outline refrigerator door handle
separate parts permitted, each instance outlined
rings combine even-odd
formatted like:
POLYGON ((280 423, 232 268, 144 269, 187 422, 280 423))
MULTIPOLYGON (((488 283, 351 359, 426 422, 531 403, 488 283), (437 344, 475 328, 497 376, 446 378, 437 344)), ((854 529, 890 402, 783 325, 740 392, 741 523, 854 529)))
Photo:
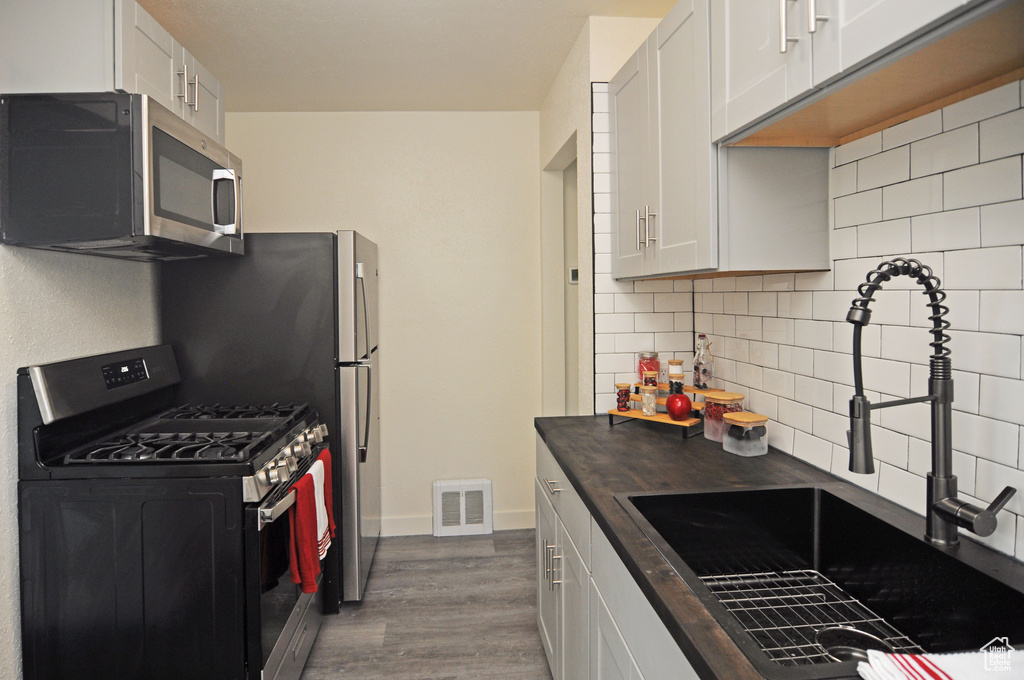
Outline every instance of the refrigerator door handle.
POLYGON ((362 444, 357 447, 360 463, 365 463, 367 459, 372 410, 372 365, 365 365, 367 371, 366 378, 366 399, 365 420, 362 444))
POLYGON ((361 275, 362 271, 362 263, 357 263, 357 270, 359 273, 357 280, 360 286, 363 305, 363 315, 362 324, 364 332, 365 342, 365 356, 361 358, 368 359, 372 351, 370 344, 369 325, 369 311, 367 307, 367 298, 365 278, 361 275))

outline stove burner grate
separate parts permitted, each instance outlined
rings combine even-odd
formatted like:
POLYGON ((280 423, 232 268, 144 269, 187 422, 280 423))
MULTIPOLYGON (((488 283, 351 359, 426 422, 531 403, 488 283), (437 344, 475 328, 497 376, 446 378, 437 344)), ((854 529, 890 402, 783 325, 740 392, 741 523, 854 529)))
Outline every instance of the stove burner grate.
POLYGON ((69 464, 92 463, 159 462, 230 462, 245 461, 264 446, 271 434, 264 432, 210 432, 206 433, 145 433, 120 435, 66 455, 64 463, 69 464))
POLYGON ((183 405, 162 414, 161 418, 186 420, 199 419, 244 419, 289 417, 305 405, 303 404, 285 404, 276 403, 269 405, 256 406, 250 405, 224 405, 220 404, 204 405, 183 405))

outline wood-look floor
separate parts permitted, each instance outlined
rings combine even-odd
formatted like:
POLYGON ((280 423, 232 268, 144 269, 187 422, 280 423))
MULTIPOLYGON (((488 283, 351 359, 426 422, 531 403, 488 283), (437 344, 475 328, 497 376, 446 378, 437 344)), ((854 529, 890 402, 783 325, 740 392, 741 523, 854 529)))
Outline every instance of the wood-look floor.
POLYGON ((362 603, 344 606, 340 614, 326 617, 306 665, 302 680, 382 680, 551 680, 536 624, 535 533, 533 529, 497 532, 492 535, 436 538, 431 536, 387 537, 380 539, 362 603))

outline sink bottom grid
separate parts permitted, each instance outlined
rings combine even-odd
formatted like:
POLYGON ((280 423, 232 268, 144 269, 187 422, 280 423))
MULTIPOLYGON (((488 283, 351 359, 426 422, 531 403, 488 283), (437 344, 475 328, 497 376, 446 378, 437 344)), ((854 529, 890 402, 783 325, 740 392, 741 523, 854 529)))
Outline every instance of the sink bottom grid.
POLYGON ((851 627, 879 638, 898 653, 924 653, 923 649, 834 583, 814 570, 777 571, 701 576, 701 580, 753 638, 774 662, 784 666, 794 666, 834 662, 838 660, 815 641, 819 630, 840 626, 851 627))

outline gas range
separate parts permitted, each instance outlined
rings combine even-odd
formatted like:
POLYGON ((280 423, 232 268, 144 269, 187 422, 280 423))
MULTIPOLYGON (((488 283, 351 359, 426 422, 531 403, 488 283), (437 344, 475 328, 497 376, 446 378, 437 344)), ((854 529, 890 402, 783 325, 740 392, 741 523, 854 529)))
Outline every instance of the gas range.
POLYGON ((203 404, 173 405, 173 388, 180 380, 170 347, 159 346, 23 369, 19 374, 19 467, 21 479, 66 479, 240 477, 245 502, 257 502, 299 470, 326 436, 326 427, 318 422, 317 413, 306 403, 275 403, 267 405, 203 404))

